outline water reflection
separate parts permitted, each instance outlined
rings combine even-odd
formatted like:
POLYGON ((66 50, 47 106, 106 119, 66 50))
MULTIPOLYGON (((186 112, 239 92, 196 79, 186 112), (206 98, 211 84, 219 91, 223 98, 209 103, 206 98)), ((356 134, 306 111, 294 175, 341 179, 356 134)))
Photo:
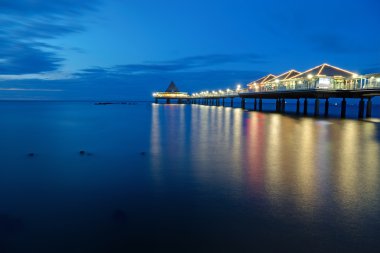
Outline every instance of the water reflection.
POLYGON ((175 150, 176 155, 175 162, 182 165, 187 172, 187 177, 191 175, 200 189, 207 187, 219 191, 232 201, 247 201, 247 196, 254 201, 260 200, 269 203, 270 211, 274 216, 292 215, 306 222, 329 212, 338 212, 352 220, 362 218, 366 214, 379 212, 379 142, 376 138, 378 126, 372 122, 329 120, 317 120, 310 118, 295 118, 274 114, 265 114, 253 112, 245 112, 239 109, 193 105, 189 107, 174 107, 153 106, 152 113, 151 148, 155 155, 152 162, 153 170, 165 174, 163 167, 171 168, 167 160, 174 162, 169 154, 175 150), (176 141, 164 141, 169 138, 176 141))

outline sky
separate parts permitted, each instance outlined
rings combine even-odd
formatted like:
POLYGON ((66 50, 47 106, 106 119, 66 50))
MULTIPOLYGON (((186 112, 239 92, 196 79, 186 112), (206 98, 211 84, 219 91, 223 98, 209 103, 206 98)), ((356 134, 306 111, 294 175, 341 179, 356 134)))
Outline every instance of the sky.
POLYGON ((281 1, 271 0, 195 0, 189 1, 167 0, 53 0, 0 0, 0 99, 87 100, 149 100, 153 91, 163 91, 171 81, 175 82, 181 91, 195 92, 203 90, 234 88, 238 84, 244 85, 269 73, 280 74, 290 69, 303 71, 325 62, 361 74, 380 72, 380 0, 322 0, 318 1, 296 0, 281 1))

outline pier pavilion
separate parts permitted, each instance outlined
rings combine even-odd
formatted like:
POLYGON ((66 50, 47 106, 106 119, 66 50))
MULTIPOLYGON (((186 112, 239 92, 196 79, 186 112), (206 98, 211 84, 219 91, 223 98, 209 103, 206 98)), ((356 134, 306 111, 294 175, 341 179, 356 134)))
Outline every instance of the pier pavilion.
MULTIPOLYGON (((355 98, 359 100, 358 118, 372 117, 372 98, 376 96, 380 96, 380 74, 372 74, 360 75, 356 73, 324 63, 301 73, 295 70, 291 70, 277 76, 271 74, 249 83, 247 88, 243 89, 239 87, 235 90, 230 90, 231 106, 233 106, 233 98, 237 97, 241 97, 241 108, 245 109, 246 99, 254 99, 254 110, 262 111, 262 99, 276 99, 276 112, 285 113, 286 99, 296 99, 296 113, 301 114, 301 99, 303 103, 303 114, 308 116, 308 104, 310 99, 314 99, 314 116, 320 116, 320 100, 324 99, 324 115, 326 118, 329 114, 329 98, 341 98, 341 117, 346 118, 347 98, 355 98)), ((218 92, 213 92, 205 92, 195 93, 190 96, 191 103, 210 105, 220 105, 220 99, 223 100, 222 106, 226 97, 226 92, 222 91, 218 92)))
POLYGON ((157 92, 153 93, 153 96, 155 100, 155 104, 156 102, 157 104, 159 99, 164 99, 166 100, 166 104, 170 104, 172 100, 177 100, 177 104, 178 102, 180 104, 184 102, 182 101, 187 99, 190 97, 187 92, 180 92, 174 82, 171 82, 165 92, 157 92))

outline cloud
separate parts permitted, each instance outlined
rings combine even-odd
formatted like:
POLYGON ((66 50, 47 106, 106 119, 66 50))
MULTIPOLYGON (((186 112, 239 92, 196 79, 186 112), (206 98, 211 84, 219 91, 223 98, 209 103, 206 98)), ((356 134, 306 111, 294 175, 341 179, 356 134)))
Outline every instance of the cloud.
POLYGON ((212 54, 210 55, 206 55, 187 57, 169 61, 152 62, 148 62, 141 64, 132 64, 118 65, 108 68, 97 67, 85 69, 76 74, 79 76, 94 75, 120 75, 141 74, 162 73, 179 72, 177 71, 201 70, 207 68, 225 65, 226 64, 247 63, 252 64, 264 62, 264 57, 256 54, 212 54))
POLYGON ((356 40, 348 39, 347 36, 343 36, 339 34, 322 33, 319 33, 308 36, 308 41, 311 45, 314 50, 321 52, 335 54, 340 54, 365 53, 372 53, 374 52, 379 49, 370 45, 361 43, 356 40))
POLYGON ((60 89, 42 89, 26 88, 0 88, 0 91, 31 91, 48 92, 60 92, 64 90, 60 89))
POLYGON ((40 73, 57 70, 61 65, 64 59, 59 56, 59 51, 63 49, 46 42, 46 39, 53 39, 61 37, 68 34, 80 32, 84 30, 80 17, 86 12, 95 10, 99 3, 97 0, 89 1, 63 0, 46 1, 42 0, 2 0, 0 3, 0 24, 2 28, 0 32, 0 74, 23 74, 40 73))
POLYGON ((0 9, 5 13, 9 13, 15 15, 19 15, 38 16, 42 14, 47 15, 61 15, 68 16, 79 15, 85 10, 94 10, 97 6, 93 4, 100 2, 96 0, 84 0, 80 1, 76 0, 56 0, 52 1, 40 0, 2 0, 0 3, 0 9))

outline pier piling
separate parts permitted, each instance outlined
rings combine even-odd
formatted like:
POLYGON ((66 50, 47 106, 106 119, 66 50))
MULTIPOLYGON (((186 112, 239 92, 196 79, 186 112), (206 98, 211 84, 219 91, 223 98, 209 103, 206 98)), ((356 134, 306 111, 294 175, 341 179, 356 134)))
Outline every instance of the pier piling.
POLYGON ((325 106, 324 117, 328 117, 329 113, 329 98, 326 98, 325 101, 325 106))
POLYGON ((361 119, 365 118, 364 117, 364 104, 365 106, 364 100, 362 97, 359 102, 358 114, 358 118, 361 119))
POLYGON ((315 101, 314 116, 314 117, 318 117, 319 115, 319 111, 320 103, 319 98, 316 98, 315 101))
POLYGON ((341 118, 346 118, 346 111, 347 103, 345 98, 344 97, 341 103, 341 118))
POLYGON ((244 109, 245 109, 245 98, 242 98, 241 101, 241 108, 244 109))
POLYGON ((366 116, 367 118, 371 118, 372 116, 372 101, 371 99, 373 98, 369 97, 367 103, 366 112, 366 116))
POLYGON ((284 98, 282 98, 281 103, 281 112, 284 113, 285 113, 285 108, 286 102, 284 98))
POLYGON ((306 97, 304 100, 304 115, 307 115, 308 111, 308 101, 306 97))
POLYGON ((300 100, 301 99, 297 98, 296 109, 296 114, 299 115, 300 111, 300 100))
POLYGON ((262 106, 263 102, 262 104, 262 99, 260 96, 259 101, 259 111, 262 112, 262 106))

